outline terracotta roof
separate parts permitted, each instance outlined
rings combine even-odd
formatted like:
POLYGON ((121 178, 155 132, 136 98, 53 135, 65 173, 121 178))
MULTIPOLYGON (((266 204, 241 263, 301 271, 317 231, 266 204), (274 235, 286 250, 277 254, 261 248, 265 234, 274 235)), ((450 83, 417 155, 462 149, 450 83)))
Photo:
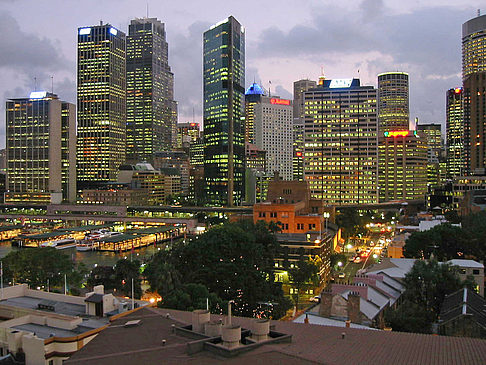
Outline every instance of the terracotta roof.
MULTIPOLYGON (((364 365, 389 364, 400 365, 413 364, 442 365, 447 364, 482 365, 486 364, 486 340, 382 331, 374 331, 278 321, 272 321, 276 331, 292 335, 292 342, 263 345, 252 351, 242 353, 234 358, 224 358, 205 350, 190 356, 186 350, 186 344, 193 340, 172 333, 171 324, 179 326, 184 322, 189 324, 193 313, 165 309, 143 308, 138 311, 117 320, 84 347, 72 356, 65 364, 82 364, 91 363, 112 365, 161 363, 168 364, 265 364, 315 364, 364 365), (133 319, 141 319, 140 325, 126 328, 122 325, 133 319), (162 339, 166 339, 166 345, 162 346, 162 339), (166 313, 170 313, 170 318, 166 318, 166 313), (345 333, 344 340, 341 333, 345 333)), ((233 317, 233 323, 251 329, 251 318, 233 317)), ((213 315, 212 319, 216 320, 222 317, 213 315)))

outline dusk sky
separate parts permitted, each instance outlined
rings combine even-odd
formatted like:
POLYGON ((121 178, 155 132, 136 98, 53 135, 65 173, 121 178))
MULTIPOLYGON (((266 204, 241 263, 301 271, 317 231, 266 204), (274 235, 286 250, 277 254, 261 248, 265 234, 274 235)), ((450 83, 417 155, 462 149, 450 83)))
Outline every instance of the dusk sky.
POLYGON ((409 73, 411 85, 410 96, 411 118, 419 117, 421 122, 438 122, 445 124, 445 93, 448 88, 460 86, 461 74, 461 25, 476 15, 481 2, 469 0, 387 0, 348 0, 334 1, 288 0, 273 1, 193 0, 175 1, 91 0, 0 0, 0 93, 2 97, 0 127, 0 147, 5 147, 5 99, 13 97, 26 97, 34 88, 34 77, 37 77, 37 89, 51 90, 51 76, 54 76, 54 92, 64 100, 76 103, 76 47, 78 27, 96 25, 102 20, 127 33, 130 19, 146 16, 148 3, 149 17, 156 17, 165 23, 169 46, 169 62, 175 75, 175 93, 179 106, 179 122, 191 121, 194 108, 196 121, 202 120, 202 33, 212 25, 232 15, 246 28, 246 86, 255 80, 267 88, 271 80, 272 93, 291 99, 293 82, 302 78, 317 79, 323 67, 326 78, 345 78, 358 77, 358 70, 362 85, 376 85, 377 74, 386 71, 404 71, 409 73))

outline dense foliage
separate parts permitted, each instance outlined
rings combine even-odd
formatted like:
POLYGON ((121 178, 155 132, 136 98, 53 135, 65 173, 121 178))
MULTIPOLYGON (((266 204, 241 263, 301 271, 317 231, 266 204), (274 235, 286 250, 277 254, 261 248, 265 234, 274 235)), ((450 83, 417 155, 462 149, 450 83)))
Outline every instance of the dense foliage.
POLYGON ((3 266, 4 280, 13 284, 26 283, 32 288, 47 286, 49 280, 49 288, 62 288, 64 285, 64 274, 67 278, 68 287, 72 287, 79 288, 84 280, 84 276, 87 271, 85 267, 81 262, 76 266, 69 256, 54 248, 47 247, 45 248, 31 248, 13 251, 2 259, 3 266))
POLYGON ((409 273, 406 274, 404 281, 405 291, 402 297, 403 301, 396 310, 391 310, 387 312, 385 318, 387 322, 393 329, 397 331, 430 333, 432 324, 438 317, 440 313, 441 307, 446 296, 460 289, 464 286, 471 286, 469 279, 464 282, 459 279, 458 272, 458 268, 445 263, 439 263, 434 259, 429 261, 417 260, 409 273))
MULTIPOLYGON (((290 305, 289 301, 284 296, 280 285, 274 282, 273 268, 274 264, 274 258, 278 251, 279 246, 273 233, 264 222, 253 223, 249 221, 242 221, 237 223, 228 223, 224 225, 215 227, 197 238, 191 241, 174 245, 170 251, 162 252, 154 256, 147 266, 145 275, 153 290, 158 292, 163 298, 162 305, 168 305, 169 298, 188 291, 187 284, 199 284, 210 293, 214 293, 216 301, 235 300, 234 308, 235 314, 245 316, 254 316, 264 302, 272 307, 272 317, 277 318, 283 315, 290 305)), ((196 308, 197 303, 192 303, 187 308, 196 308)), ((213 303, 209 305, 214 308, 213 303)))
POLYGON ((463 217, 461 223, 462 227, 452 225, 447 223, 436 226, 427 231, 421 232, 415 232, 408 238, 404 247, 404 253, 405 257, 430 259, 431 254, 440 261, 448 260, 457 258, 466 259, 473 259, 480 261, 486 259, 486 211, 481 212, 463 217))

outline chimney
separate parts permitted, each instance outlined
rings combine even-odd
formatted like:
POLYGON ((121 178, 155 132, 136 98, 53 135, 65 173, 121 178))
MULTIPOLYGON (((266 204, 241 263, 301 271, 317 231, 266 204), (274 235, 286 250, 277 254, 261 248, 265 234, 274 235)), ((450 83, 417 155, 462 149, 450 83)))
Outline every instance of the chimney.
POLYGON ((270 323, 269 319, 257 319, 253 321, 253 324, 251 332, 252 336, 251 337, 252 339, 258 342, 263 341, 268 339, 268 337, 270 330, 270 323))
POLYGON ((360 296, 358 292, 350 292, 348 295, 347 305, 348 319, 353 323, 357 324, 361 324, 362 318, 361 319, 360 304, 360 296))
POLYGON ((210 320, 210 312, 207 310, 194 310, 192 313, 192 331, 202 333, 204 333, 205 328, 205 324, 209 322, 210 320))
POLYGON ((332 304, 332 293, 329 291, 323 291, 321 294, 321 300, 319 308, 319 315, 327 318, 331 316, 332 304))
POLYGON ((222 332, 222 328, 223 326, 221 321, 211 321, 204 324, 204 332, 206 336, 212 337, 216 337, 221 336, 222 332))
POLYGON ((222 336, 223 346, 229 349, 235 348, 240 346, 241 334, 241 326, 237 325, 227 325, 222 328, 222 336))

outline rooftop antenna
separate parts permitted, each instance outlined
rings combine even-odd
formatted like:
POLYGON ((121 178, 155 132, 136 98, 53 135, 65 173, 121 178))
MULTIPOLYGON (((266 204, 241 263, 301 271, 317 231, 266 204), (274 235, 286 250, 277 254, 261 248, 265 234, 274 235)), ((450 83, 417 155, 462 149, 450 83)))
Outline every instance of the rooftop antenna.
POLYGON ((54 77, 52 75, 51 78, 51 93, 54 94, 53 86, 54 84, 54 80, 53 82, 54 77))
POLYGON ((271 81, 269 81, 269 97, 271 97, 271 81))
POLYGON ((146 7, 146 18, 150 17, 149 16, 149 5, 147 0, 146 7))
POLYGON ((37 79, 38 78, 34 77, 34 91, 37 91, 37 79))
POLYGON ((104 25, 103 24, 103 22, 100 18, 100 26, 104 25))
POLYGON ((195 109, 193 105, 193 121, 195 124, 195 109))
POLYGON ((477 9, 477 15, 478 17, 481 16, 481 12, 480 9, 477 9))

